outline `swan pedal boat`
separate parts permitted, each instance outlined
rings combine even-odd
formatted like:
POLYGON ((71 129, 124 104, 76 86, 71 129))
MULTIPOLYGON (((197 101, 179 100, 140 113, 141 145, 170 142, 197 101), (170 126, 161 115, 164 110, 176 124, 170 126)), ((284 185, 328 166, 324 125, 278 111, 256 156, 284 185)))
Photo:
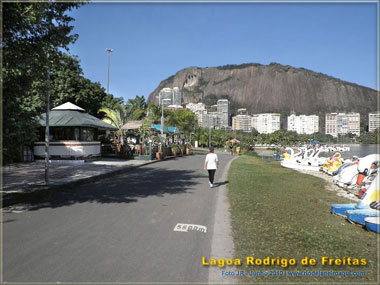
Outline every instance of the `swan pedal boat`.
POLYGON ((362 210, 348 210, 347 209, 346 214, 348 221, 353 222, 360 224, 365 225, 365 219, 369 217, 373 217, 378 218, 380 217, 380 213, 378 210, 370 209, 366 209, 362 210))
POLYGON ((379 217, 368 217, 364 219, 366 228, 370 231, 377 232, 375 233, 380 233, 380 221, 379 217))

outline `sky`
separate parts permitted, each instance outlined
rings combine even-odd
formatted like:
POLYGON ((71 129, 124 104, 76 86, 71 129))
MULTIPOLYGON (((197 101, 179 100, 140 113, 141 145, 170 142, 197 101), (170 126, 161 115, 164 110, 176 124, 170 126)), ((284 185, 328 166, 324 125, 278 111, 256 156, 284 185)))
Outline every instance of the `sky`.
POLYGON ((272 62, 305 68, 374 89, 378 89, 377 74, 377 3, 257 3, 123 3, 93 3, 87 4, 69 13, 75 19, 73 32, 79 35, 77 42, 70 46, 70 54, 78 56, 85 77, 95 82, 100 82, 106 89, 108 56, 105 48, 111 48, 115 51, 110 55, 110 70, 109 91, 116 97, 122 97, 126 100, 142 94, 147 98, 160 82, 182 69, 192 66, 209 67, 231 64, 253 63, 268 64, 272 62))

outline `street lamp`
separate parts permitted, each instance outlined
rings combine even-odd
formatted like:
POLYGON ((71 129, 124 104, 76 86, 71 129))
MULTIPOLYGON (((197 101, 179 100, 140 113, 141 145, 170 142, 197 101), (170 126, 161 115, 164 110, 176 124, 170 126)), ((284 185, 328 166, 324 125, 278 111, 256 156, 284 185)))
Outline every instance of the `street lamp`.
POLYGON ((210 118, 211 117, 210 115, 208 119, 209 133, 209 147, 211 147, 211 133, 210 118))
POLYGON ((107 53, 108 51, 108 65, 107 80, 107 95, 109 95, 109 79, 110 63, 110 53, 113 52, 113 49, 108 48, 104 49, 106 50, 107 53))
POLYGON ((162 109, 161 124, 161 135, 163 135, 164 127, 164 101, 170 101, 170 99, 162 99, 161 103, 162 109))

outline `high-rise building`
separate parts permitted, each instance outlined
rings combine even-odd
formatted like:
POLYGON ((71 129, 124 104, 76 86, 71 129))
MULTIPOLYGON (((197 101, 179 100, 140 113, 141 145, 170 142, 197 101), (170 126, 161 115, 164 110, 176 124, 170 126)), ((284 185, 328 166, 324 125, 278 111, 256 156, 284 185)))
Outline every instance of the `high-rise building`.
POLYGON ((202 110, 204 111, 199 111, 196 113, 195 113, 197 117, 198 125, 205 128, 208 127, 208 115, 206 110, 202 110))
POLYGON ((350 113, 327 113, 325 119, 325 127, 326 125, 325 133, 333 136, 334 137, 338 137, 338 135, 345 135, 349 133, 355 134, 356 136, 360 136, 360 114, 352 112, 350 113))
POLYGON ((252 131, 252 118, 248 113, 246 109, 238 109, 237 111, 237 115, 233 117, 232 118, 232 130, 241 130, 245 132, 249 132, 252 131))
POLYGON ((182 102, 182 94, 178 87, 174 87, 172 91, 173 93, 173 105, 180 106, 182 102))
POLYGON ((230 108, 230 103, 228 99, 219 99, 217 102, 217 112, 219 113, 220 119, 220 128, 228 128, 229 126, 230 108))
POLYGON ((380 127, 380 112, 371 112, 373 113, 369 113, 369 126, 368 131, 370 132, 374 131, 380 127))
POLYGON ((338 113, 336 117, 337 121, 337 134, 340 135, 344 135, 348 133, 348 118, 345 113, 338 113))
POLYGON ((191 112, 195 113, 206 110, 205 105, 206 104, 199 102, 201 103, 188 103, 186 106, 186 108, 190 110, 191 112))
POLYGON ((164 103, 164 105, 167 106, 172 105, 179 106, 181 105, 182 95, 182 94, 178 87, 174 87, 173 89, 169 88, 163 88, 159 93, 159 104, 161 107, 162 103, 163 101, 164 103), (162 100, 166 99, 165 100, 165 101, 162 100))
POLYGON ((163 88, 159 93, 159 105, 161 106, 163 103, 166 106, 174 104, 173 103, 173 93, 171 88, 163 88), (166 101, 163 101, 164 100, 166 101))
POLYGON ((198 118, 198 122, 201 121, 200 125, 204 128, 218 129, 220 125, 220 116, 216 113, 218 112, 213 112, 207 113, 207 110, 205 113, 201 114, 198 118))
POLYGON ((319 131, 319 117, 315 115, 305 116, 307 115, 302 115, 296 116, 295 114, 291 114, 288 118, 288 123, 287 130, 290 131, 294 131, 298 133, 299 134, 312 134, 319 131))
POLYGON ((259 133, 269 134, 274 132, 278 130, 280 130, 280 114, 276 113, 265 113, 261 114, 256 114, 252 116, 252 127, 256 129, 259 133))
POLYGON ((337 125, 337 113, 329 113, 325 114, 325 134, 330 135, 334 136, 332 137, 336 137, 338 136, 337 125))
POLYGON ((346 114, 347 118, 347 133, 349 133, 353 134, 357 136, 360 136, 360 113, 356 113, 352 112, 346 114))
POLYGON ((221 127, 221 117, 220 112, 216 111, 217 112, 210 112, 208 113, 209 123, 208 127, 216 129, 220 129, 221 127))

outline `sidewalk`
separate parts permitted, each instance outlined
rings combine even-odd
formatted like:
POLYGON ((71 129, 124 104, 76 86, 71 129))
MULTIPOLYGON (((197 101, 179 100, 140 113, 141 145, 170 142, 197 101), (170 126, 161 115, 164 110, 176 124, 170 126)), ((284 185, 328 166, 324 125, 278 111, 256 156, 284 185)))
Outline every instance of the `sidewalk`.
POLYGON ((45 164, 36 162, 22 163, 8 165, 3 168, 3 183, 1 191, 3 198, 3 206, 5 206, 20 202, 34 196, 36 194, 46 194, 47 190, 64 188, 101 179, 121 172, 127 169, 134 168, 160 161, 158 160, 152 160, 148 161, 140 160, 124 160, 109 158, 102 158, 99 160, 76 165, 50 164, 49 171, 49 186, 45 185, 45 164))

